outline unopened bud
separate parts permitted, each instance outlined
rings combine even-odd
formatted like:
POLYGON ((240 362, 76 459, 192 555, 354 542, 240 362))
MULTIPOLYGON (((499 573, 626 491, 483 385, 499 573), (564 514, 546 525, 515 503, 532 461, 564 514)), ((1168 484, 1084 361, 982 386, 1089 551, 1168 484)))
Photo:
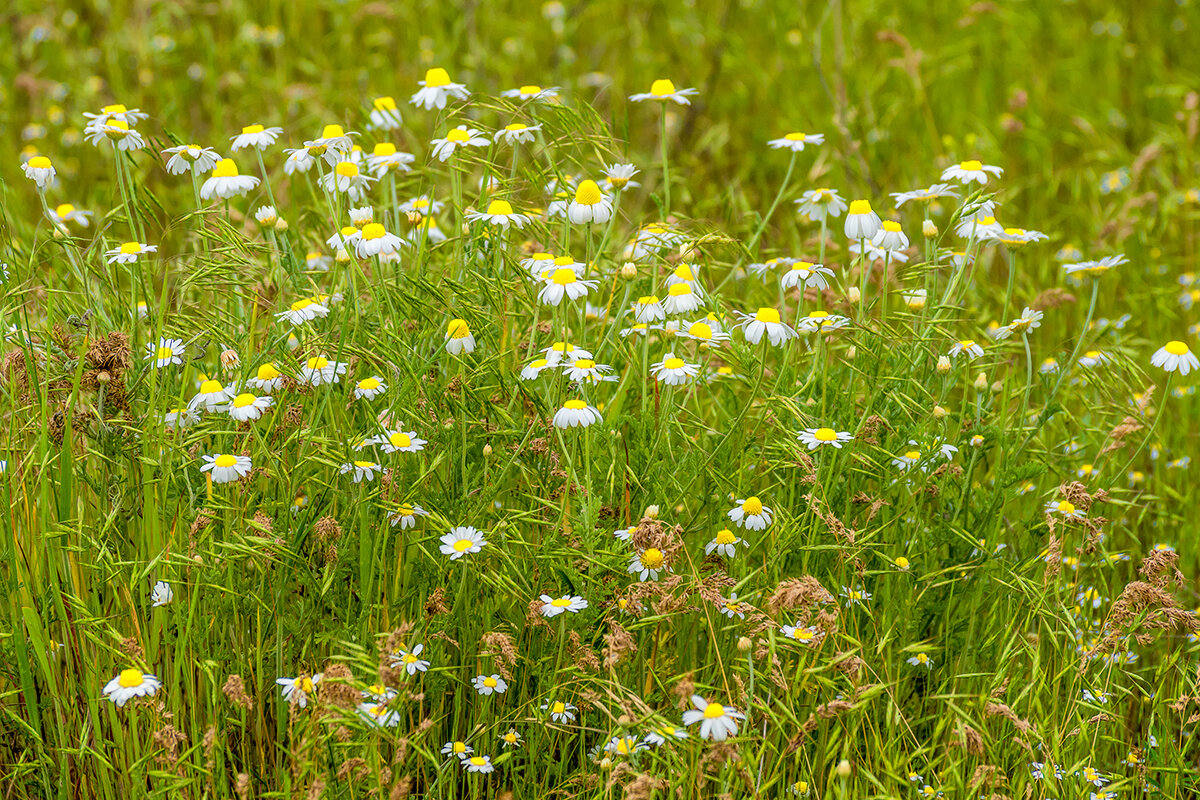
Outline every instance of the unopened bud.
POLYGON ((623 264, 620 272, 622 279, 631 280, 637 276, 637 267, 635 263, 631 262, 627 262, 623 264))
POLYGON ((111 375, 107 370, 102 370, 96 374, 96 378, 97 382, 101 384, 108 384, 111 380, 111 375))
POLYGON ((988 382, 986 374, 983 372, 979 372, 974 382, 974 388, 978 391, 985 391, 988 387, 988 382))
POLYGON ((491 456, 493 452, 493 447, 489 444, 485 444, 482 449, 482 453, 485 458, 491 456))
POLYGON ((746 652, 750 650, 753 644, 750 638, 743 636, 737 640, 737 649, 742 652, 746 652))
POLYGON ((923 222, 922 230, 924 238, 931 239, 936 238, 938 234, 938 229, 935 223, 928 219, 923 222))
POLYGON ((275 222, 274 227, 275 231, 279 233, 284 233, 289 229, 289 225, 285 219, 281 217, 275 222))
POLYGON ((335 261, 340 264, 344 264, 350 262, 350 257, 345 248, 339 248, 335 255, 335 261))
POLYGON ((853 304, 858 304, 861 300, 861 293, 858 287, 851 286, 849 289, 847 294, 849 302, 853 304))
POLYGON ((1003 382, 998 380, 993 382, 991 386, 991 390, 993 394, 1000 394, 1003 390, 1003 382))
POLYGON ((643 516, 646 518, 653 520, 658 518, 660 511, 659 505, 650 505, 646 507, 643 516))
POLYGON ((854 360, 856 356, 856 346, 852 345, 846 350, 845 356, 847 360, 854 360))
POLYGON ((938 358, 936 369, 937 372, 942 375, 948 374, 952 368, 951 362, 948 356, 943 355, 938 358))
POLYGON ((846 759, 842 759, 838 764, 836 768, 836 773, 838 777, 843 778, 849 777, 851 773, 851 763, 846 759))
POLYGON ((945 418, 949 414, 948 410, 940 406, 935 406, 932 413, 935 419, 941 419, 945 418))

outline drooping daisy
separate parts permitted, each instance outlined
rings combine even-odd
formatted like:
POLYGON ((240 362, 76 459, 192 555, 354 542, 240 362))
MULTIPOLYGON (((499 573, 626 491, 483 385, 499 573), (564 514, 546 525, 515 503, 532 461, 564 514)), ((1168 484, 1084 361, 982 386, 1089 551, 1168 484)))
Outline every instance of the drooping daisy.
POLYGON ((819 145, 824 143, 824 134, 809 134, 798 132, 791 132, 780 138, 769 140, 767 144, 773 149, 785 149, 795 152, 802 152, 807 145, 819 145))
POLYGON ((771 524, 773 516, 773 512, 771 508, 765 506, 757 496, 750 496, 744 499, 737 499, 735 507, 728 512, 727 516, 739 527, 743 527, 749 530, 763 530, 771 524))
POLYGON ((265 127, 258 123, 248 126, 244 126, 241 133, 231 138, 231 151, 235 152, 245 148, 253 148, 257 150, 261 150, 273 145, 278 137, 283 131, 281 127, 265 127))
POLYGON ((844 327, 850 324, 849 318, 822 310, 813 310, 796 322, 798 331, 806 333, 827 333, 844 327))
POLYGON ((489 140, 480 130, 460 126, 449 130, 445 137, 432 140, 433 149, 430 153, 432 157, 444 162, 450 158, 459 147, 485 147, 489 144, 489 140))
POLYGON ((1169 342, 1153 354, 1151 361, 1153 366, 1161 368, 1168 372, 1177 372, 1185 377, 1192 369, 1200 369, 1200 361, 1190 350, 1185 342, 1174 340, 1169 342))
POLYGON ((683 385, 699 374, 699 365, 687 363, 682 359, 675 356, 673 352, 668 352, 661 360, 650 367, 651 374, 659 381, 667 385, 683 385))
POLYGON ((451 561, 461 559, 465 554, 478 552, 489 543, 483 538, 483 534, 474 528, 469 526, 453 528, 450 532, 440 537, 441 544, 440 549, 441 554, 448 555, 451 561))
POLYGON ((1025 334, 1039 327, 1044 315, 1042 311, 1024 307, 1019 317, 1007 325, 1000 328, 995 337, 999 340, 1007 339, 1014 334, 1025 334))
POLYGON ((646 743, 655 746, 664 746, 668 740, 684 740, 688 738, 688 734, 686 730, 670 725, 661 725, 646 733, 644 738, 646 743))
POLYGON ((82 112, 88 124, 98 123, 102 124, 113 119, 118 119, 129 125, 135 125, 142 120, 147 119, 149 115, 137 108, 129 109, 123 104, 111 104, 103 107, 100 113, 82 112))
POLYGON ((737 545, 744 543, 730 530, 726 528, 718 532, 712 541, 705 546, 705 554, 710 555, 714 552, 726 557, 731 558, 735 557, 737 545))
POLYGON ((358 716, 372 726, 380 728, 388 728, 398 726, 401 720, 400 712, 390 709, 384 702, 364 702, 358 704, 356 708, 358 716))
POLYGON ((909 665, 924 667, 928 669, 932 669, 933 663, 927 653, 921 652, 905 660, 909 665))
POLYGON ((383 225, 378 223, 369 223, 362 228, 361 235, 356 244, 356 251, 359 258, 365 259, 374 256, 385 256, 393 254, 409 244, 402 238, 386 231, 383 225))
POLYGON ((817 223, 826 218, 838 218, 847 209, 847 204, 837 191, 826 187, 806 191, 795 201, 797 213, 808 217, 817 223))
POLYGON ((368 169, 373 177, 378 179, 392 172, 407 172, 411 169, 410 165, 415 161, 415 156, 409 153, 398 150, 394 144, 386 142, 376 143, 366 161, 368 169))
POLYGON ((353 131, 346 132, 341 124, 328 124, 323 127, 320 137, 304 142, 305 147, 314 155, 322 155, 328 164, 333 165, 347 159, 354 146, 353 137, 359 136, 357 132, 353 131))
POLYGON ((399 129, 402 125, 402 118, 394 98, 390 96, 381 96, 373 99, 368 116, 369 120, 368 129, 388 131, 399 129))
POLYGON ((489 204, 487 210, 483 212, 475 211, 468 211, 465 215, 468 220, 482 222, 493 226, 504 227, 511 225, 520 229, 530 220, 527 215, 515 212, 510 203, 502 199, 492 199, 489 204))
POLYGON ((193 409, 186 407, 176 407, 168 411, 164 414, 163 421, 164 427, 168 430, 182 430, 190 427, 199 422, 200 417, 193 409))
POLYGON ((872 240, 872 244, 879 249, 886 251, 892 251, 903 250, 909 246, 909 240, 903 232, 899 223, 892 220, 884 220, 872 240))
POLYGON ((137 262, 141 255, 157 252, 157 246, 136 242, 126 242, 118 247, 106 252, 107 263, 130 264, 137 262))
POLYGON ((523 85, 517 88, 505 90, 501 92, 501 96, 512 99, 523 100, 534 100, 547 101, 556 99, 559 91, 559 86, 543 87, 536 85, 523 85))
POLYGON ((700 308, 701 304, 700 298, 689 283, 682 282, 673 284, 668 287, 668 294, 662 303, 664 310, 667 314, 678 315, 687 314, 700 308))
POLYGON ((612 164, 605 167, 606 187, 613 191, 617 191, 638 186, 637 182, 632 181, 632 178, 638 174, 639 170, 633 164, 612 164))
POLYGON ((320 355, 307 359, 299 374, 299 380, 303 383, 316 387, 326 384, 340 382, 340 376, 346 373, 348 364, 329 360, 325 355, 320 355))
POLYGON ((169 156, 166 167, 169 174, 179 175, 192 170, 197 174, 205 173, 212 169, 221 159, 220 155, 212 148, 206 148, 196 144, 189 144, 168 148, 162 151, 163 156, 169 156))
POLYGON ((960 217, 955 229, 955 235, 961 238, 987 241, 1003 233, 1004 227, 990 214, 979 214, 960 217))
POLYGON ((666 566, 664 554, 658 548, 648 548, 632 556, 627 571, 633 575, 637 575, 640 582, 651 580, 657 581, 660 571, 670 569, 666 566))
POLYGON ((861 239, 872 240, 882 226, 881 218, 872 209, 869 200, 855 200, 850 203, 844 225, 844 232, 847 239, 857 240, 861 239))
POLYGON ((221 200, 244 195, 255 188, 260 182, 259 178, 251 176, 243 176, 239 174, 237 166, 232 159, 225 158, 216 162, 211 175, 200 188, 200 198, 206 200, 216 198, 221 200))
POLYGON ((694 88, 681 89, 677 90, 672 81, 668 79, 658 79, 653 82, 649 92, 630 95, 629 100, 635 102, 655 101, 660 102, 670 101, 683 105, 690 105, 690 97, 698 94, 698 90, 694 88))
POLYGON ((533 142, 536 138, 536 133, 541 130, 542 125, 529 125, 522 123, 510 123, 502 129, 497 131, 495 135, 495 142, 513 146, 519 144, 533 142))
POLYGON ((791 268, 782 275, 781 282, 783 288, 787 289, 799 287, 806 288, 824 289, 828 288, 828 279, 835 277, 832 270, 821 265, 800 261, 792 262, 791 268))
POLYGON ((226 404, 232 399, 235 394, 233 387, 225 387, 220 381, 205 379, 201 383, 197 392, 189 402, 189 406, 194 409, 200 409, 209 412, 223 411, 226 404))
POLYGON ((1047 502, 1044 508, 1045 513, 1050 514, 1056 514, 1068 519, 1082 519, 1086 518, 1086 514, 1072 503, 1065 500, 1047 502))
POLYGON ((152 607, 160 607, 168 605, 172 602, 174 595, 170 585, 165 581, 160 581, 155 582, 151 595, 152 607))
POLYGON ((276 683, 281 686, 283 699, 302 708, 306 707, 310 697, 315 694, 318 685, 323 677, 323 674, 319 673, 311 676, 302 674, 294 678, 277 678, 276 683))
POLYGON ((86 126, 84 132, 85 137, 92 145, 99 147, 103 141, 111 141, 116 149, 128 152, 139 150, 145 147, 145 140, 138 131, 130 127, 129 123, 121 119, 110 118, 103 122, 97 120, 86 126))
POLYGON ((242 455, 222 454, 203 455, 204 464, 199 468, 203 472, 210 472, 213 484, 220 484, 235 481, 249 474, 252 469, 252 463, 250 458, 242 455))
POLYGON ((444 109, 449 98, 464 100, 468 98, 469 93, 465 85, 452 82, 446 70, 440 67, 435 67, 427 70, 424 80, 417 82, 421 88, 409 99, 411 104, 422 107, 426 110, 439 109, 444 109))
POLYGON ((821 630, 815 626, 791 625, 782 625, 781 631, 785 637, 800 644, 808 646, 818 645, 823 637, 821 630))
POLYGON ((153 696, 162 685, 155 675, 144 673, 137 669, 124 669, 104 686, 103 694, 118 707, 122 707, 130 700, 136 697, 146 697, 153 696))
POLYGON ((617 376, 606 375, 613 370, 610 365, 598 364, 593 359, 577 359, 569 365, 563 367, 568 380, 584 383, 589 382, 594 384, 617 380, 617 376))
POLYGON ((264 411, 272 406, 274 400, 269 396, 257 396, 251 393, 242 392, 236 395, 230 399, 228 405, 223 409, 235 420, 242 422, 259 419, 264 411))
POLYGON ((970 160, 946 167, 941 176, 942 181, 954 180, 966 185, 972 182, 976 182, 983 186, 988 182, 989 173, 997 178, 1002 177, 1003 169, 996 166, 986 165, 977 160, 970 160))
POLYGON ((692 700, 694 708, 684 711, 682 716, 684 726, 690 726, 700 722, 699 736, 706 740, 723 741, 730 736, 736 736, 738 729, 737 721, 744 719, 744 715, 731 706, 723 706, 719 703, 709 702, 699 695, 693 695, 692 700))
POLYGON ((1109 361, 1111 357, 1107 354, 1097 350, 1089 350, 1079 357, 1078 362, 1079 365, 1086 368, 1091 368, 1109 361))
POLYGON ((975 340, 960 340, 953 345, 949 351, 949 356, 954 357, 960 354, 965 354, 968 359, 974 359, 983 355, 983 349, 975 340))
POLYGON ((682 325, 678 333, 679 336, 700 342, 705 346, 723 342, 731 340, 729 334, 725 333, 715 321, 706 318, 682 325))
POLYGON ((551 368, 547 359, 543 358, 538 358, 523 367, 520 373, 520 378, 527 381, 536 379, 544 370, 551 368))
POLYGON ((543 352, 550 366, 559 366, 565 362, 569 363, 581 359, 593 359, 592 353, 567 342, 558 341, 546 348, 543 352))
POLYGON ((665 311, 658 297, 654 295, 646 295, 638 298, 631 308, 636 322, 648 324, 665 319, 665 311))
POLYGON ((458 355, 464 353, 469 354, 474 351, 476 344, 475 339, 468 325, 464 320, 455 318, 451 320, 448 324, 445 336, 445 348, 450 355, 458 355))
POLYGON ((402 504, 393 511, 388 514, 388 521, 392 527, 398 526, 403 530, 414 528, 416 524, 418 516, 428 516, 428 512, 418 505, 414 504, 402 504))
POLYGON ((343 464, 339 467, 340 474, 348 474, 352 473, 353 483, 369 482, 373 481, 377 471, 382 472, 383 468, 381 464, 374 462, 362 460, 357 460, 352 462, 343 464))
POLYGON ((92 212, 76 208, 73 204, 66 203, 58 205, 50 211, 49 217, 56 223, 63 224, 70 222, 85 228, 90 226, 90 220, 92 212))
POLYGON ((425 217, 441 213, 444 210, 445 202, 436 200, 428 195, 422 195, 405 201, 397 209, 402 213, 409 216, 414 215, 425 217))
POLYGON ((247 387, 256 389, 268 394, 277 389, 283 384, 284 377, 278 370, 273 363, 269 362, 260 366, 257 370, 254 377, 246 381, 247 387))
POLYGON ((986 239, 990 241, 1005 245, 1011 249, 1017 249, 1031 242, 1043 241, 1048 238, 1046 234, 1037 231, 1014 227, 1005 227, 998 233, 990 232, 986 239))
POLYGON ((735 311, 741 318, 741 324, 747 343, 758 344, 765 333, 771 345, 778 347, 786 343, 790 339, 795 338, 799 335, 793 328, 781 322, 780 312, 776 309, 762 306, 753 316, 735 311))
POLYGON ((560 723, 564 723, 574 721, 576 717, 575 713, 578 709, 570 703, 566 703, 562 701, 555 701, 545 703, 539 708, 543 711, 548 711, 552 721, 560 723))
POLYGON ((862 605, 867 601, 871 599, 871 594, 861 588, 842 587, 840 594, 845 600, 845 606, 848 608, 854 605, 862 605))
POLYGON ((355 384, 354 395, 356 399, 361 399, 372 400, 381 395, 387 391, 387 387, 382 377, 376 375, 359 381, 355 384))
POLYGON ((919 202, 928 203, 942 197, 950 197, 959 198, 959 193, 949 184, 940 183, 932 185, 926 189, 894 193, 890 194, 895 200, 897 210, 908 202, 919 202))
POLYGON ((572 399, 565 401, 563 405, 555 414, 553 418, 553 423, 556 427, 564 429, 576 427, 587 427, 603 420, 599 411, 581 400, 572 399))
POLYGON ((375 179, 369 175, 363 174, 358 164, 351 160, 341 160, 333 164, 330 172, 322 175, 319 182, 322 188, 330 194, 339 193, 344 194, 353 202, 359 201, 364 195, 367 188, 375 179))
POLYGON ((491 755, 475 755, 462 759, 460 762, 467 772, 486 774, 494 772, 494 767, 491 761, 491 755))
POLYGON ((551 618, 566 612, 578 613, 589 607, 588 601, 579 596, 567 595, 557 598, 553 598, 543 593, 539 598, 542 602, 541 613, 544 617, 551 618))
POLYGON ((31 158, 22 165, 22 170, 29 179, 35 183, 39 190, 45 190, 54 180, 56 176, 56 171, 51 160, 47 157, 38 155, 31 158))
POLYGON ((391 655, 391 663, 393 667, 403 668, 409 676, 414 676, 418 672, 426 672, 432 662, 421 658, 424 648, 423 644, 418 644, 409 651, 402 646, 396 648, 391 655))
POLYGON ((798 436, 799 440, 811 450, 815 450, 819 447, 828 445, 840 449, 844 443, 850 441, 854 438, 850 432, 840 432, 830 428, 821 428, 809 428, 802 431, 798 436))
POLYGON ((167 338, 160 338, 159 343, 147 342, 146 347, 147 352, 143 360, 152 360, 154 368, 161 368, 171 365, 182 365, 182 359, 186 352, 185 346, 181 339, 167 338))
POLYGON ((595 180, 588 179, 581 181, 576 189, 574 198, 567 207, 567 218, 573 224, 601 224, 607 222, 611 218, 613 210, 612 200, 603 194, 595 180))

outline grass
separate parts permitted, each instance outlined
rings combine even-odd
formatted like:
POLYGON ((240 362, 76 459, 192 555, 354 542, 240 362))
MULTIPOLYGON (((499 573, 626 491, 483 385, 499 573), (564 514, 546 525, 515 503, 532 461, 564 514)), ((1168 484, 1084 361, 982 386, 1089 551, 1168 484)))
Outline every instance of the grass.
POLYGON ((4 289, 0 575, 10 597, 0 635, 0 778, 9 797, 473 797, 970 796, 1193 796, 1196 785, 1196 553, 1189 463, 1197 421, 1192 376, 1161 371, 1149 359, 1167 341, 1193 342, 1191 295, 1196 249, 1197 68, 1188 36, 1200 21, 1189 3, 1124 12, 1087 4, 771 4, 411 5, 308 3, 196 6, 115 3, 92 9, 18 3, 0 83, 4 289), (287 176, 283 148, 300 147, 332 122, 416 155, 412 170, 378 180, 360 202, 319 186, 327 165, 287 176), (253 122, 284 127, 277 145, 232 154, 242 174, 270 178, 243 196, 203 202, 188 175, 168 175, 160 150, 195 141, 229 156, 228 139, 253 122), (839 216, 823 225, 794 211, 801 192, 825 185, 902 224, 907 263, 855 257, 839 216), (693 264, 703 308, 668 318, 691 322, 710 312, 731 338, 708 347, 661 329, 626 332, 638 297, 667 297, 669 275, 693 264), (640 169, 608 224, 574 225, 535 212, 557 199, 547 184, 602 176, 617 161, 640 169), (163 424, 210 380, 243 386, 268 361, 284 375, 261 419, 240 422, 215 409, 186 427, 163 424), (147 148, 127 154, 83 141, 84 114, 116 101, 146 111, 147 148), (397 260, 337 254, 326 241, 363 204, 388 231, 415 238, 397 260), (546 306, 522 261, 537 250, 572 256, 594 283, 586 298, 546 306), (462 121, 490 135, 514 120, 541 125, 534 143, 465 148, 444 162, 430 157, 432 140, 462 121), (930 185, 948 165, 977 158, 1005 173, 932 203, 894 205, 888 194, 930 185), (1013 248, 954 232, 968 205, 993 198, 1002 223, 1046 232, 1048 240, 1013 248), (554 367, 527 381, 520 371, 560 340, 592 352, 616 380, 580 385, 554 367), (473 95, 438 112, 406 103, 429 67, 441 65, 473 95), (681 717, 695 695, 738 711, 736 736, 714 743, 681 717), (737 315, 765 308, 802 332, 779 347, 749 341, 737 315), (103 691, 126 668, 158 677, 158 691, 117 708, 103 691), (782 255, 831 268, 828 290, 784 289, 782 255), (424 238, 399 203, 429 192, 446 207, 432 215, 447 239, 424 238), (688 106, 627 101, 661 77, 700 90, 688 106), (467 221, 499 196, 533 218, 520 230, 467 221), (249 457, 250 474, 217 484, 199 467, 217 453, 249 457), (372 97, 394 94, 404 125, 392 133, 367 128, 372 97), (753 495, 774 512, 765 530, 736 527, 727 513, 753 495), (462 525, 477 528, 487 544, 451 561, 440 538, 462 525), (994 342, 988 324, 1007 325, 1028 305, 1045 312, 1039 327, 994 342), (559 429, 551 420, 575 398, 600 411, 593 426, 559 429), (671 352, 698 369, 686 383, 666 385, 649 372, 671 352), (500 91, 534 81, 561 87, 560 104, 501 97, 500 91), (416 453, 354 444, 394 429, 426 441, 416 453), (1103 273, 1068 277, 1062 264, 1124 253, 1129 261, 1103 273), (41 192, 20 167, 38 153, 52 158, 58 181, 41 192), (183 341, 182 362, 156 368, 142 356, 164 337, 183 341), (276 679, 320 675, 304 707, 286 700, 276 679), (826 135, 795 156, 765 143, 795 129, 826 135), (461 740, 495 769, 471 774, 441 748, 461 740), (346 364, 335 383, 305 384, 308 358, 346 364), (663 221, 674 236, 665 247, 630 246, 642 226, 663 221), (329 313, 293 326, 276 315, 314 297, 329 313), (55 223, 47 213, 66 201, 93 213, 90 226, 55 223), (798 434, 823 427, 851 436, 842 446, 805 447, 798 434), (543 617, 540 596, 586 598, 580 612, 543 617), (125 266, 105 255, 129 240, 158 247, 125 266), (845 317, 836 331, 803 332, 814 309, 845 317), (458 319, 473 333, 474 352, 447 352, 458 319), (733 556, 705 550, 727 526, 740 541, 733 556), (389 524, 406 503, 428 511, 410 527, 389 524), (495 674, 508 691, 483 697, 471 680, 495 674), (355 397, 355 386, 375 375, 387 386, 377 398, 355 397), (253 214, 273 197, 282 225, 258 225, 253 214), (387 468, 356 483, 355 460, 387 468), (655 564, 659 575, 642 582, 629 563, 655 564), (551 718, 556 701, 576 707, 574 720, 551 718), (402 660, 420 644, 423 673, 402 660), (968 338, 983 355, 949 354, 968 338), (154 606, 160 580, 172 599, 154 606))

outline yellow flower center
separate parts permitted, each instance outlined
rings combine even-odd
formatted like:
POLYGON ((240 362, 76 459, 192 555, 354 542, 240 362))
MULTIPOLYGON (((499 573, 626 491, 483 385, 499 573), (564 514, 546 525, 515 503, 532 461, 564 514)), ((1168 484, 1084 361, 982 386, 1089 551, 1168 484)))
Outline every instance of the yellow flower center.
POLYGON ((865 200, 856 200, 851 202, 847 213, 851 216, 869 214, 872 210, 869 201, 865 200))
POLYGON ((349 161, 338 162, 335 168, 336 174, 343 177, 357 177, 360 173, 358 166, 354 163, 349 161))
POLYGON ((671 370, 675 370, 683 368, 685 363, 683 359, 675 357, 664 360, 664 368, 671 370))
POLYGON ((128 134, 128 125, 124 120, 112 119, 105 123, 108 129, 106 132, 109 137, 115 139, 122 138, 128 134))
POLYGON ((648 296, 643 296, 638 299, 638 303, 642 305, 648 305, 655 304, 659 302, 659 298, 653 294, 648 296))
POLYGON ((512 732, 508 732, 503 737, 504 741, 510 744, 514 744, 517 740, 517 735, 512 732))
POLYGON ((690 265, 686 264, 682 264, 674 270, 674 274, 676 277, 686 281, 691 281, 695 280, 695 275, 690 265))
POLYGON ((450 338, 460 339, 470 336, 470 330, 468 325, 463 319, 453 319, 448 323, 447 333, 450 338))
POLYGON ((121 671, 118 681, 120 686, 124 688, 131 688, 141 685, 143 681, 143 675, 140 670, 134 669, 126 669, 121 671))
POLYGON ((411 437, 405 433, 401 432, 390 434, 389 438, 389 442, 393 447, 402 448, 410 447, 412 443, 411 437))
POLYGON ((345 135, 343 127, 337 124, 330 124, 324 126, 321 138, 324 139, 343 137, 345 135))
POLYGON ((524 95, 534 95, 539 94, 542 90, 540 86, 532 85, 524 85, 519 88, 519 92, 524 95))
POLYGON ((225 454, 221 454, 216 457, 213 462, 216 467, 227 468, 233 467, 237 464, 237 460, 236 456, 225 454))
POLYGON ((245 126, 241 129, 243 134, 255 134, 264 132, 264 127, 260 124, 252 124, 254 125, 245 126))
POLYGON ((325 357, 319 356, 308 359, 306 363, 306 367, 311 370, 314 369, 322 369, 328 366, 329 362, 325 357))
POLYGON ((568 607, 571 603, 571 599, 567 597, 555 599, 551 602, 551 606, 562 608, 568 607))
POLYGON ((895 233, 901 231, 901 227, 899 223, 891 220, 887 220, 882 223, 882 228, 887 231, 895 233))
POLYGON ((482 766, 486 764, 486 759, 482 757, 476 756, 472 756, 469 760, 472 765, 477 766, 482 766))
POLYGON ((763 510, 763 505, 760 499, 756 496, 751 496, 744 501, 742 505, 743 512, 747 515, 754 516, 761 514, 763 510))
POLYGON ((104 106, 102 110, 104 114, 122 114, 127 111, 127 107, 122 104, 114 104, 110 105, 104 106))
POLYGON ((476 543, 470 539, 458 539, 453 546, 454 550, 461 553, 470 549, 476 543))
POLYGON ((711 326, 703 322, 697 322, 688 328, 688 333, 692 336, 702 339, 708 339, 712 338, 712 330, 711 326))
POLYGON ((159 347, 156 351, 156 359, 166 359, 174 357, 174 350, 170 347, 159 347))
POLYGON ((799 641, 811 641, 814 637, 813 632, 807 628, 796 627, 792 633, 792 638, 799 641))
POLYGON ((374 146, 373 153, 375 156, 384 157, 395 155, 397 149, 394 144, 385 142, 383 143, 379 143, 374 146))
POLYGON ((464 128, 456 128, 449 131, 445 139, 450 142, 460 143, 469 141, 469 134, 464 128))
POLYGON ((256 402, 257 398, 255 395, 248 393, 243 393, 236 396, 233 402, 233 406, 236 408, 244 408, 252 405, 256 402))
POLYGON ((213 380, 206 380, 202 382, 199 390, 200 394, 209 394, 219 392, 224 388, 219 381, 213 380))
POLYGON ((838 440, 836 431, 830 428, 819 428, 814 433, 814 438, 822 442, 830 442, 838 440))
POLYGON ((575 199, 576 203, 584 205, 594 205, 600 203, 603 197, 598 185, 595 181, 589 179, 581 182, 576 190, 575 199))
POLYGON ((652 569, 656 569, 662 566, 664 560, 664 556, 662 552, 655 548, 648 548, 642 553, 641 561, 643 566, 652 569))
POLYGON ((716 719, 724 716, 725 712, 723 706, 718 703, 708 703, 704 711, 704 718, 709 719, 716 719))
POLYGON ((505 130, 509 131, 514 132, 525 130, 529 127, 522 123, 513 123, 506 126, 505 130))
POLYGON ((373 377, 358 382, 358 388, 365 390, 374 390, 379 388, 381 382, 377 379, 373 377))
POLYGON ((235 177, 239 174, 235 162, 231 159, 220 159, 215 166, 212 173, 213 177, 223 178, 230 177, 235 177))
POLYGON ((994 225, 996 224, 996 219, 992 216, 987 216, 979 220, 979 224, 987 226, 994 225))
POLYGON ((1073 513, 1076 509, 1075 505, 1067 501, 1061 501, 1057 504, 1057 508, 1060 513, 1067 514, 1073 513))
POLYGON ((565 710, 565 704, 562 702, 554 702, 551 707, 551 714, 562 714, 565 710))
POLYGON ((580 359, 575 361, 574 366, 579 369, 589 370, 595 368, 596 362, 590 359, 580 359))
POLYGON ((60 217, 66 217, 75 211, 75 207, 71 204, 61 204, 56 207, 55 213, 60 217))
POLYGON ((678 283, 670 286, 668 292, 670 296, 674 296, 676 297, 690 295, 693 293, 690 285, 686 283, 678 283))
POLYGON ((373 468, 377 466, 374 462, 366 461, 354 461, 354 466, 361 468, 373 468))
POLYGON ((780 315, 779 311, 773 308, 760 308, 755 315, 755 320, 764 323, 772 323, 776 324, 780 323, 780 315))
POLYGON ((961 348, 965 350, 970 349, 975 346, 975 340, 963 340, 959 343, 961 348))
POLYGON ((723 529, 717 533, 715 539, 718 544, 728 545, 736 543, 737 538, 733 532, 728 529, 723 529))
POLYGON ((427 70, 425 78, 425 84, 427 88, 435 88, 445 86, 451 83, 448 73, 444 68, 437 67, 427 70))
POLYGON ((793 132, 786 135, 784 138, 790 141, 798 141, 802 142, 806 140, 806 133, 793 132))
POLYGON ((584 410, 586 407, 586 402, 579 400, 569 400, 564 403, 564 409, 577 410, 584 410))
POLYGON ((982 163, 977 160, 970 160, 959 163, 962 170, 973 171, 980 171, 982 167, 982 163))
POLYGON ((290 309, 294 311, 299 311, 304 309, 313 304, 313 300, 309 298, 305 298, 296 301, 290 305, 290 309))
POLYGON ((257 380, 272 380, 279 377, 280 374, 273 364, 268 363, 259 367, 256 374, 257 380))
POLYGON ((905 453, 904 456, 906 459, 913 460, 919 460, 921 453, 917 450, 910 450, 905 453))
POLYGON ((42 156, 35 156, 27 162, 30 167, 36 169, 47 169, 52 168, 52 162, 48 157, 42 156))
POLYGON ((488 215, 498 215, 509 216, 513 214, 513 210, 511 205, 507 200, 495 199, 490 202, 487 211, 488 215))
POLYGON ((672 81, 668 79, 658 79, 653 82, 650 93, 655 96, 661 97, 674 94, 676 90, 672 81))
POLYGON ((393 97, 389 96, 377 97, 373 102, 373 105, 376 110, 385 111, 390 111, 398 109, 396 103, 393 97))
POLYGON ((119 249, 121 254, 139 254, 142 250, 142 245, 137 242, 128 242, 121 245, 119 249))
POLYGON ((1181 356, 1186 354, 1190 351, 1188 347, 1184 342, 1178 341, 1170 341, 1165 345, 1164 349, 1169 353, 1176 356, 1181 356))
POLYGON ((386 233, 384 226, 379 223, 369 223, 362 228, 362 238, 365 240, 372 240, 382 238, 386 233))

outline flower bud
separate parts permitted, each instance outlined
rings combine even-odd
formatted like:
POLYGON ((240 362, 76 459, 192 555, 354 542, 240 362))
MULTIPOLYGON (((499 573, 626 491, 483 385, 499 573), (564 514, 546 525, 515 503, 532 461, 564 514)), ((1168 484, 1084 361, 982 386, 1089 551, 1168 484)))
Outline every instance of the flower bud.
POLYGON ((653 520, 658 518, 660 511, 659 505, 648 505, 645 510, 643 516, 645 518, 653 520))
POLYGON ((1000 394, 1003 390, 1003 382, 998 380, 993 382, 991 386, 991 390, 993 394, 1000 394))
POLYGON ((849 777, 851 773, 851 765, 849 761, 843 758, 838 764, 836 768, 836 773, 838 777, 843 778, 849 777))
POLYGON ((856 346, 852 345, 846 350, 845 357, 848 360, 854 360, 856 356, 856 346))
POLYGON ((922 228, 923 236, 928 239, 932 239, 938 237, 938 227, 930 220, 924 220, 922 228))
POLYGON ((859 303, 861 300, 861 293, 858 287, 853 286, 848 289, 847 297, 850 303, 855 304, 859 303))
POLYGON ((274 228, 277 233, 282 233, 286 232, 290 228, 287 222, 284 218, 280 217, 274 224, 274 228))
POLYGON ((238 353, 232 349, 224 349, 220 355, 220 362, 224 368, 229 369, 236 367, 240 365, 240 358, 238 353))
POLYGON ((936 369, 937 373, 943 375, 947 374, 952 370, 952 365, 950 360, 947 356, 943 355, 938 358, 936 369))
POLYGON ((746 652, 750 650, 752 646, 752 642, 750 638, 743 636, 737 640, 737 649, 742 652, 746 652))
POLYGON ((482 453, 485 458, 490 457, 493 452, 493 447, 489 444, 485 444, 482 449, 482 453))
POLYGON ((933 409, 933 414, 934 418, 939 420, 944 418, 949 414, 948 410, 940 406, 935 406, 933 409))
POLYGON ((622 278, 628 280, 634 279, 637 275, 637 267, 635 263, 631 262, 625 262, 622 267, 620 273, 622 278))
POLYGON ((345 248, 339 248, 335 255, 335 261, 340 264, 344 264, 350 262, 350 257, 345 248))
POLYGON ((983 372, 979 372, 974 382, 974 388, 978 391, 985 391, 988 387, 988 382, 986 374, 983 372))

